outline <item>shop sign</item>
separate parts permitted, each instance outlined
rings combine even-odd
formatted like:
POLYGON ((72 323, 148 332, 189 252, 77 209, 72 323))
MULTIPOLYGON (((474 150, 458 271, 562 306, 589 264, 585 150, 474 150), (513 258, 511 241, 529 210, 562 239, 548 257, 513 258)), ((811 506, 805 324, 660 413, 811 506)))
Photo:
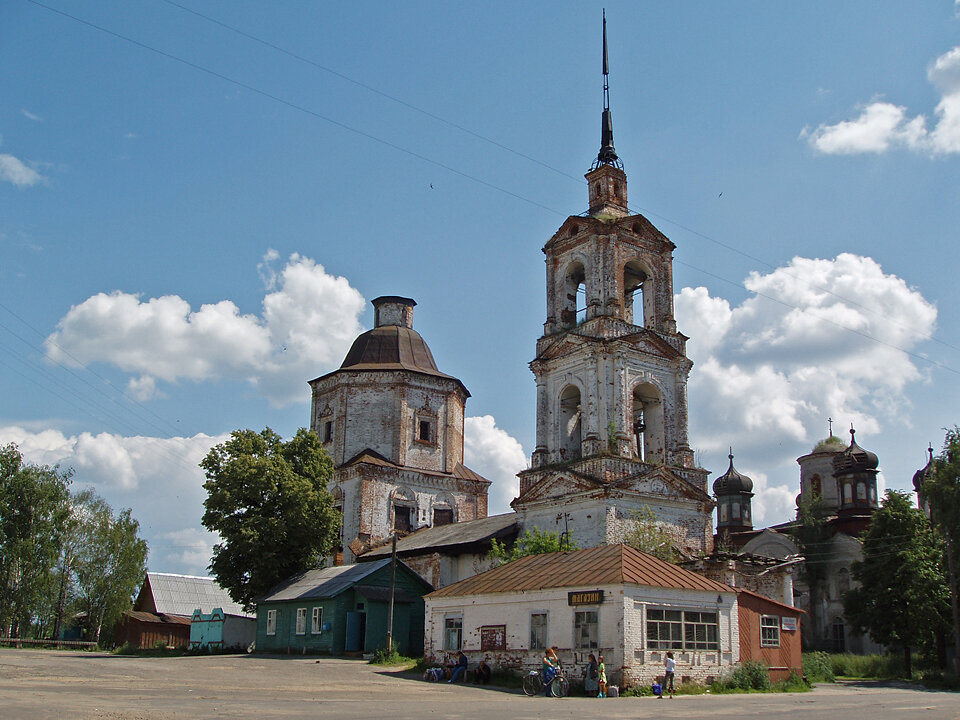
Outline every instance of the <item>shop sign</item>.
POLYGON ((601 604, 603 602, 604 592, 601 588, 596 590, 582 591, 573 591, 568 593, 568 605, 572 606, 601 604))

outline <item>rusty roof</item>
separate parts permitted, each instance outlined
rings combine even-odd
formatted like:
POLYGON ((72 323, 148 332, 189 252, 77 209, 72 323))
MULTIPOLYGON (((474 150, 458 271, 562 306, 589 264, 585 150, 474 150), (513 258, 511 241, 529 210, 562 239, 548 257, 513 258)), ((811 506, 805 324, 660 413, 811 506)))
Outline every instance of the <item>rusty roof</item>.
POLYGON ((367 464, 400 470, 414 470, 421 474, 442 477, 454 477, 458 479, 491 484, 491 481, 485 478, 461 463, 456 464, 452 473, 443 472, 408 466, 402 466, 393 462, 374 450, 368 448, 361 451, 338 467, 347 467, 359 464, 367 464))
POLYGON ((735 591, 738 596, 743 595, 761 600, 762 601, 777 606, 782 609, 802 614, 806 614, 806 611, 801 609, 745 589, 741 588, 736 588, 735 591))
MULTIPOLYGON (((516 536, 518 528, 518 515, 513 512, 438 526, 423 528, 397 540, 397 554, 405 556, 441 551, 453 554, 478 544, 487 545, 493 539, 516 536)), ((389 542, 363 554, 359 559, 362 561, 389 556, 393 549, 389 542)))
POLYGON ((624 545, 603 546, 569 552, 560 552, 527 556, 435 591, 427 597, 442 597, 504 593, 567 587, 582 587, 626 584, 727 593, 734 593, 733 588, 624 545))

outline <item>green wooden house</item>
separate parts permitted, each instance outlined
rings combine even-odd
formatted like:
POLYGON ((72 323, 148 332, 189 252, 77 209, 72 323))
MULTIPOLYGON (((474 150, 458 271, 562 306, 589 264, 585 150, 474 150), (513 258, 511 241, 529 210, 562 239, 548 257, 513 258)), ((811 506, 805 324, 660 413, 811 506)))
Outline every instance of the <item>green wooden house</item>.
MULTIPOLYGON (((387 558, 377 561, 312 570, 283 582, 257 600, 257 652, 325 653, 337 655, 355 652, 370 652, 386 647, 391 575, 391 560, 387 558)), ((401 561, 397 559, 394 606, 393 645, 402 655, 417 656, 423 654, 424 632, 424 603, 422 596, 434 589, 430 584, 401 561)))

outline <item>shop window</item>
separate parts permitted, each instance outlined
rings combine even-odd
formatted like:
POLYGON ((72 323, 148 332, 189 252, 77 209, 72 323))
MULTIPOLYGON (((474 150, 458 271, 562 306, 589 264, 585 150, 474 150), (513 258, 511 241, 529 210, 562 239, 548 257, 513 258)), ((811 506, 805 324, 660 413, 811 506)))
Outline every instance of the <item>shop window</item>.
POLYGON ((530 616, 530 650, 542 650, 547 648, 547 613, 532 613, 530 616))
POLYGON ((581 649, 586 650, 598 648, 598 611, 579 611, 575 612, 574 625, 574 645, 576 649, 581 649))
POLYGON ((462 643, 462 616, 451 616, 444 619, 444 625, 443 648, 448 651, 456 651, 461 649, 462 643))
POLYGON ((780 620, 779 616, 762 615, 761 618, 761 647, 780 647, 780 620))
POLYGON ((719 634, 718 613, 712 612, 669 610, 652 608, 647 611, 647 648, 655 649, 719 650, 719 634))
POLYGON ((266 627, 266 633, 268 636, 272 636, 276 634, 276 610, 267 610, 266 627))

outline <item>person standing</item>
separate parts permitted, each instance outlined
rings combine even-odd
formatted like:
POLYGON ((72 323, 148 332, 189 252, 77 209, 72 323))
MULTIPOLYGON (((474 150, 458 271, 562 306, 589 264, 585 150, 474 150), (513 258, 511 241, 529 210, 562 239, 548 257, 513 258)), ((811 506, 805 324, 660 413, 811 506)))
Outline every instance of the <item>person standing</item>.
POLYGON ((559 666, 559 660, 554 649, 551 647, 546 650, 542 660, 542 677, 545 688, 545 695, 548 697, 555 697, 552 685, 557 673, 559 666))
POLYGON ((599 687, 598 683, 599 673, 599 666, 595 655, 591 652, 588 657, 588 665, 586 669, 584 681, 584 688, 587 695, 593 697, 597 696, 599 687))
POLYGON ((604 659, 603 655, 599 655, 598 660, 598 681, 599 691, 598 698, 607 698, 607 680, 604 659))
POLYGON ((675 661, 673 655, 673 653, 668 651, 666 654, 665 665, 665 672, 664 681, 661 687, 661 692, 657 699, 663 699, 663 693, 669 685, 669 696, 672 700, 674 695, 675 661))

